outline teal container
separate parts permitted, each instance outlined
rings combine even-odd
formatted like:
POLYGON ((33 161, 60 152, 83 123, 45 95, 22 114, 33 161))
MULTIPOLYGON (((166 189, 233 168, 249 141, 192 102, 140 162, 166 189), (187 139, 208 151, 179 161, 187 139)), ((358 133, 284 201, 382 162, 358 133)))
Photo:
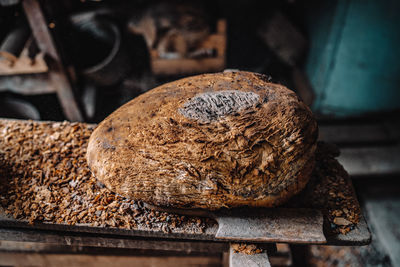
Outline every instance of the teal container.
POLYGON ((400 109, 400 1, 392 0, 341 0, 337 1, 317 1, 307 7, 307 14, 310 43, 310 49, 306 65, 306 70, 316 95, 315 101, 312 108, 316 112, 324 115, 345 116, 355 116, 373 112, 383 112, 400 109))

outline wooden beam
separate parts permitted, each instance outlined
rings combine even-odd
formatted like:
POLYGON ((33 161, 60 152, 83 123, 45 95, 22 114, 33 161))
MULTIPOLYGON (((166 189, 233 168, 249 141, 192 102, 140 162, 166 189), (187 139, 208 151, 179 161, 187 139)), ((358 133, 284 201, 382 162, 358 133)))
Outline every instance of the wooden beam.
POLYGON ((22 3, 25 13, 39 48, 51 61, 49 74, 51 83, 56 89, 59 100, 67 118, 72 121, 83 121, 83 117, 73 93, 73 89, 62 64, 61 58, 56 48, 54 41, 48 28, 47 23, 41 8, 37 0, 24 0, 22 3))
POLYGON ((28 95, 43 94, 56 93, 55 88, 48 81, 49 77, 49 73, 42 73, 38 74, 27 74, 22 76, 18 75, 8 76, 0 76, 0 91, 9 91, 21 94, 28 95))
POLYGON ((139 266, 143 267, 160 266, 166 267, 185 266, 221 266, 221 258, 217 256, 166 256, 157 257, 153 256, 115 256, 93 255, 54 254, 21 253, 8 253, 0 252, 0 266, 56 266, 60 267, 79 266, 95 267, 122 266, 139 266))
POLYGON ((345 148, 341 149, 341 154, 338 159, 345 169, 352 176, 362 176, 381 175, 385 175, 400 174, 400 145, 395 146, 364 147, 362 148, 345 148))
POLYGON ((321 124, 319 127, 319 139, 327 142, 334 143, 340 145, 346 145, 378 143, 384 143, 393 142, 400 139, 400 135, 397 135, 390 130, 395 126, 387 126, 382 123, 355 123, 351 124, 347 123, 348 124, 321 124))
POLYGON ((0 240, 23 242, 34 242, 64 246, 97 247, 113 248, 136 249, 142 249, 166 251, 193 252, 209 253, 222 252, 228 249, 228 243, 208 241, 179 241, 163 239, 154 239, 146 238, 142 239, 131 237, 127 238, 127 237, 79 233, 79 235, 65 232, 55 232, 35 230, 19 229, 10 229, 0 228, 0 240))

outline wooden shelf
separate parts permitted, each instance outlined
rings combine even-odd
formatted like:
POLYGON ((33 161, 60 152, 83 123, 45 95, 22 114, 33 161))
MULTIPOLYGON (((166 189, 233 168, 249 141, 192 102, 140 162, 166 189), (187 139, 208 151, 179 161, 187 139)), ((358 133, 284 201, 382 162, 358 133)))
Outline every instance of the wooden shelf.
POLYGON ((150 50, 152 71, 156 75, 170 75, 189 74, 213 72, 221 71, 225 69, 226 40, 227 40, 226 33, 226 19, 220 19, 217 23, 217 29, 216 33, 210 35, 199 45, 199 49, 210 50, 215 51, 216 55, 212 57, 194 58, 176 58, 172 59, 160 58, 156 50, 150 50))

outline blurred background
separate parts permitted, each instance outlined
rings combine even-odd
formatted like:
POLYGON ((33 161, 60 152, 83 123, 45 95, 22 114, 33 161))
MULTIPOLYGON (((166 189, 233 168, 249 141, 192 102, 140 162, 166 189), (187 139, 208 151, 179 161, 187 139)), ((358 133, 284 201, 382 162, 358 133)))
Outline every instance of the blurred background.
MULTIPOLYGON (((288 265, 327 266, 400 266, 400 188, 397 182, 400 171, 399 127, 400 95, 400 31, 400 2, 395 0, 372 1, 350 0, 320 1, 310 0, 243 1, 207 0, 200 1, 85 0, 0 0, 0 117, 22 119, 61 121, 65 120, 98 123, 120 106, 135 97, 161 84, 191 75, 236 69, 268 74, 274 82, 282 84, 295 91, 312 109, 320 124, 320 139, 337 144, 341 151, 339 159, 351 176, 373 235, 372 245, 360 248, 311 246, 292 248, 288 265)), ((0 265, 16 265, 14 261, 0 260, 0 265)), ((219 265, 211 260, 202 265, 219 265)))

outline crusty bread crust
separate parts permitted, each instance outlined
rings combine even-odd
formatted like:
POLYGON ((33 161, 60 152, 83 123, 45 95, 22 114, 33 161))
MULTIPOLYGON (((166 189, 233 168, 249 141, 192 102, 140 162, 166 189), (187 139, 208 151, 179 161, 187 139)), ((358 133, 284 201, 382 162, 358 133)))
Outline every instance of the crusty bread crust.
POLYGON ((318 130, 316 122, 309 108, 299 100, 295 93, 281 85, 270 83, 263 75, 247 72, 231 72, 195 76, 162 85, 134 99, 118 109, 102 122, 93 133, 89 141, 87 156, 87 161, 94 175, 110 189, 122 195, 156 205, 183 208, 202 208, 211 210, 243 206, 272 207, 283 203, 304 188, 314 165, 314 155, 318 130), (236 89, 245 93, 235 93, 236 89))

